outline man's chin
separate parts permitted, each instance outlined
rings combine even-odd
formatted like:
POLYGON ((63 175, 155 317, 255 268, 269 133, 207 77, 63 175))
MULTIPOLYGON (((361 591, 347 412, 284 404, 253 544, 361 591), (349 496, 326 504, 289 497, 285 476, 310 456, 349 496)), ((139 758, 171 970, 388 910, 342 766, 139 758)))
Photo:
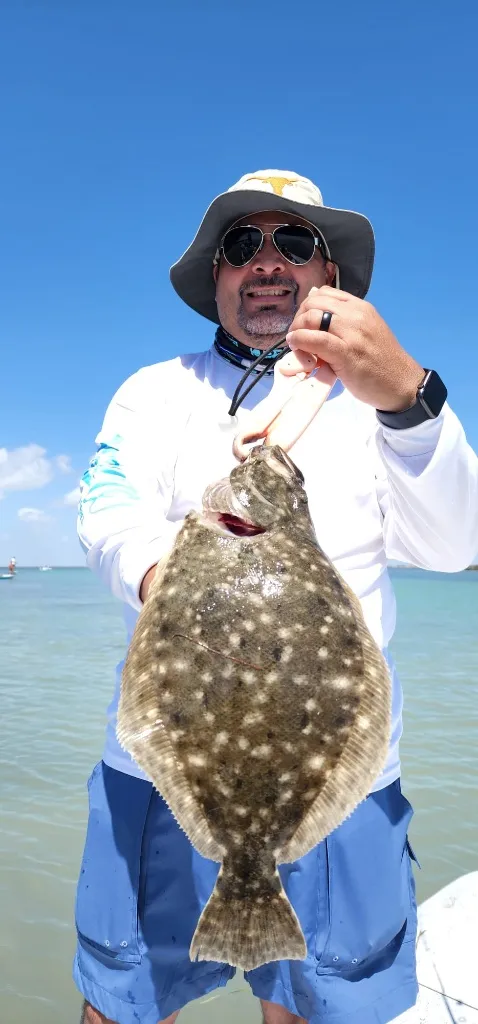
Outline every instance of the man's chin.
POLYGON ((292 321, 293 317, 286 317, 275 314, 266 314, 262 312, 253 317, 245 318, 239 325, 246 336, 251 346, 267 347, 275 342, 283 341, 292 321))

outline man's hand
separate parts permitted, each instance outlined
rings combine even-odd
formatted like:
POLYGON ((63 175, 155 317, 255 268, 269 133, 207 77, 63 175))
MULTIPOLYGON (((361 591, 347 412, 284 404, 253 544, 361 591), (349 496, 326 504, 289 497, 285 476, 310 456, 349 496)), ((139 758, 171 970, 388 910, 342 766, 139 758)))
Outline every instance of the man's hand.
POLYGON ((325 285, 319 288, 313 288, 298 309, 287 335, 287 344, 292 348, 312 353, 329 364, 337 376, 351 393, 362 401, 384 411, 402 411, 415 404, 417 388, 424 376, 425 370, 401 346, 388 326, 371 304, 346 292, 325 285), (322 313, 329 310, 333 315, 328 332, 320 332, 322 313))

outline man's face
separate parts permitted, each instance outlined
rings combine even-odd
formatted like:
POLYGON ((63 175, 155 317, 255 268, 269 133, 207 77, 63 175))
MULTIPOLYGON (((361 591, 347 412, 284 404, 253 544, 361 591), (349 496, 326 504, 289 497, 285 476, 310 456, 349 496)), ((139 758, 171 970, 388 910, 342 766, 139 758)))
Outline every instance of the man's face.
MULTIPOLYGON (((275 341, 283 341, 298 307, 313 286, 318 287, 332 283, 335 271, 334 264, 325 262, 318 248, 309 264, 295 265, 288 262, 274 246, 272 239, 268 234, 262 248, 246 266, 239 268, 231 267, 222 256, 220 265, 214 268, 218 314, 221 325, 239 341, 260 349, 268 347, 275 341)), ((246 216, 234 226, 253 225, 271 232, 278 224, 308 224, 302 218, 277 211, 269 211, 246 216)))

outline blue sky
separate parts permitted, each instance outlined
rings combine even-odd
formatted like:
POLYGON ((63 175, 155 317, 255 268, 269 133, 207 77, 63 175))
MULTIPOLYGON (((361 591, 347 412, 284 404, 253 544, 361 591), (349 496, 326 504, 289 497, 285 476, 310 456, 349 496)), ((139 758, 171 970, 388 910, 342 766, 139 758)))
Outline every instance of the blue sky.
POLYGON ((208 202, 246 172, 266 167, 297 171, 316 180, 328 205, 360 210, 371 218, 377 237, 377 266, 369 296, 407 349, 426 366, 435 366, 447 383, 450 401, 463 423, 471 444, 478 449, 477 265, 477 5, 439 0, 376 0, 336 4, 200 0, 165 3, 155 0, 40 0, 2 3, 0 54, 0 339, 2 388, 0 406, 0 565, 15 553, 19 564, 83 564, 75 532, 74 490, 89 459, 106 406, 119 384, 139 366, 210 345, 213 327, 183 305, 169 284, 168 269, 191 241, 208 202))

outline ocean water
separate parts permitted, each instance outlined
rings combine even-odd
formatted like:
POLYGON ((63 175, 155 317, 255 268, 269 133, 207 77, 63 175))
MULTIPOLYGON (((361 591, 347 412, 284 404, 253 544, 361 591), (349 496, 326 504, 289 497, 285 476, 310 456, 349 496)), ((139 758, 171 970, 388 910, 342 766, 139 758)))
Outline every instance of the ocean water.
MULTIPOLYGON (((3 1024, 75 1024, 79 1019, 80 999, 70 978, 74 945, 73 912, 75 888, 83 844, 87 808, 85 782, 93 766, 101 755, 105 710, 112 694, 114 667, 125 649, 120 606, 87 570, 75 569, 41 573, 37 570, 22 570, 13 581, 0 582, 0 696, 1 718, 0 767, 0 1018, 3 1024)), ((424 899, 461 874, 478 868, 477 754, 478 606, 478 571, 447 576, 410 570, 392 570, 398 602, 398 628, 393 646, 405 693, 405 731, 402 743, 403 788, 415 808, 410 837, 423 868, 417 874, 418 898, 424 899)), ((240 977, 218 995, 189 1007, 180 1018, 192 1024, 219 1024, 227 1013, 230 1024, 261 1019, 240 977)))

